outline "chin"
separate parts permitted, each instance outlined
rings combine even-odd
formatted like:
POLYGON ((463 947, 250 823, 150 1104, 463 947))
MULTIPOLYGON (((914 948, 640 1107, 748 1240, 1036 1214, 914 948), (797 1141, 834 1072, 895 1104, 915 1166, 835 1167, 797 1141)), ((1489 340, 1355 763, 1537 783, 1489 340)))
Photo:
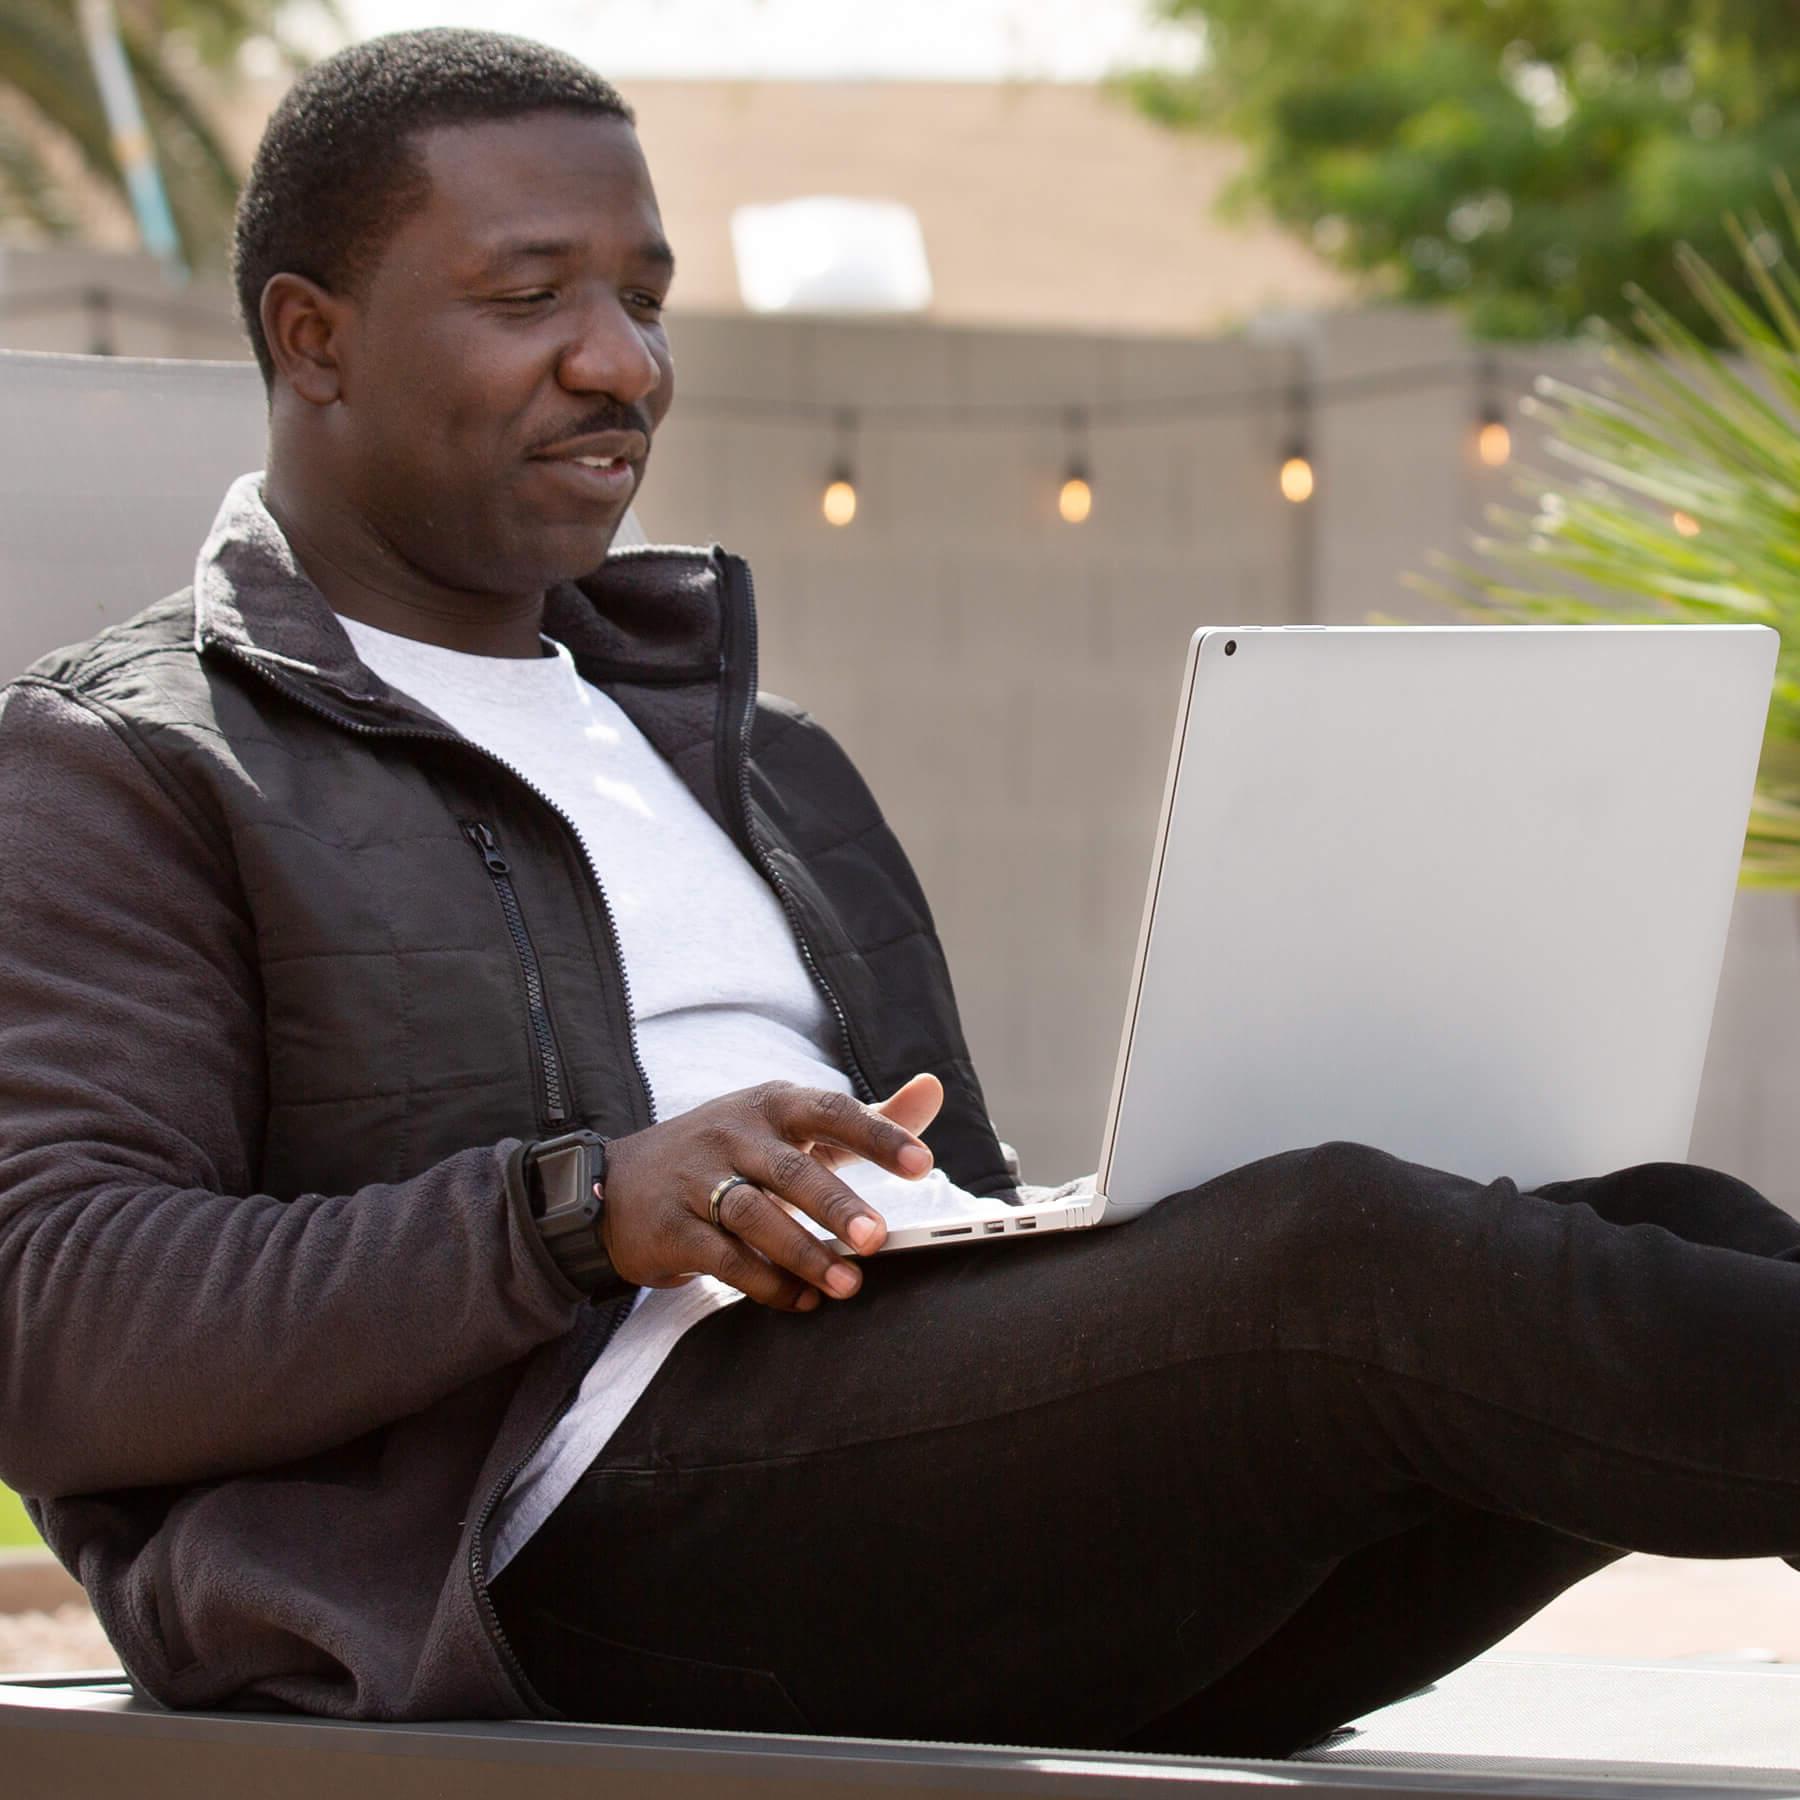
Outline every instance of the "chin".
POLYGON ((623 510, 619 517, 601 526, 574 528, 564 525, 545 529, 515 555, 495 557, 495 579, 481 584, 502 592, 531 592, 575 581, 592 573, 603 563, 623 521, 623 510))

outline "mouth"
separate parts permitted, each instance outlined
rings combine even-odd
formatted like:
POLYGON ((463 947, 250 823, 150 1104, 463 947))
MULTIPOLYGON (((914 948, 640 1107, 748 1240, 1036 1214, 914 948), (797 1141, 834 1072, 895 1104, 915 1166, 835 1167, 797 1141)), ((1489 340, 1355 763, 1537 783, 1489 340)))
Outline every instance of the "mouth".
MULTIPOLYGON (((611 501, 629 495, 635 485, 639 461, 647 448, 638 437, 629 442, 599 443, 566 446, 537 454, 532 461, 556 472, 563 486, 571 487, 590 499, 611 501)), ((608 434, 620 440, 631 434, 608 434)))

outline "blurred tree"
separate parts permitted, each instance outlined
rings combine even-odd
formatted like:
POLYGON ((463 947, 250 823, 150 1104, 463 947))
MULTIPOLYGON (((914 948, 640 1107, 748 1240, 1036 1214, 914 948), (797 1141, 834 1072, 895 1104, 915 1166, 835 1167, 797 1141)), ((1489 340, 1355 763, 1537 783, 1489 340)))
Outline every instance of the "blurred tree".
MULTIPOLYGON (((1201 54, 1194 74, 1145 73, 1129 79, 1134 98, 1153 119, 1232 130, 1253 152, 1235 198, 1262 202, 1341 266, 1375 275, 1408 300, 1460 302, 1478 335, 1506 338, 1568 334, 1590 318, 1623 319, 1627 282, 1662 288, 1679 241, 1724 261, 1723 215, 1755 210, 1773 171, 1800 164, 1800 22, 1792 0, 1380 0, 1154 0, 1161 14, 1196 31, 1201 54)), ((1716 338, 1716 321, 1686 292, 1675 303, 1680 320, 1716 338)))
MULTIPOLYGON (((300 67, 307 59, 282 28, 283 0, 117 0, 120 33, 189 265, 221 262, 240 178, 215 123, 217 105, 237 84, 240 56, 251 44, 277 66, 300 67)), ((71 166, 123 195, 125 181, 113 151, 75 0, 0 0, 0 224, 19 219, 54 237, 72 235, 80 220, 68 172, 71 166)), ((314 0, 332 23, 339 19, 335 0, 314 0)))

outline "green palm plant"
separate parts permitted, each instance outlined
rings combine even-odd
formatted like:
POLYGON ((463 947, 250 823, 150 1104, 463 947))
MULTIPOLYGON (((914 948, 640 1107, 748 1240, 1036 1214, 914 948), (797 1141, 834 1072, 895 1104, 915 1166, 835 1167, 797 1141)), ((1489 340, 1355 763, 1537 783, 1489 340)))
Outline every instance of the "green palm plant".
MULTIPOLYGON (((302 66, 305 56, 283 32, 282 0, 118 0, 120 33, 188 263, 198 266, 221 260, 240 178, 212 115, 218 99, 234 87, 237 55, 249 40, 263 40, 291 67, 302 66)), ((56 238, 76 231, 76 210, 49 146, 62 144, 89 177, 122 194, 125 188, 79 22, 77 0, 0 0, 0 222, 17 218, 56 238)), ((320 0, 328 19, 339 22, 336 0, 320 0)))
MULTIPOLYGON (((1495 509, 1492 534, 1476 541, 1482 565, 1451 565, 1451 580, 1415 583, 1432 596, 1486 616, 1541 623, 1643 622, 1754 623, 1776 627, 1782 645, 1741 874, 1746 885, 1800 889, 1800 281, 1779 235, 1755 219, 1727 224, 1755 300, 1743 298, 1707 261, 1687 247, 1678 254, 1682 279, 1721 333, 1727 350, 1716 351, 1647 294, 1631 292, 1637 339, 1614 335, 1605 343, 1606 377, 1591 388, 1545 378, 1531 410, 1554 427, 1549 449, 1570 473, 1525 476, 1519 485, 1538 502, 1532 512, 1495 509)), ((1789 242, 1800 243, 1800 205, 1786 180, 1777 181, 1789 242)))

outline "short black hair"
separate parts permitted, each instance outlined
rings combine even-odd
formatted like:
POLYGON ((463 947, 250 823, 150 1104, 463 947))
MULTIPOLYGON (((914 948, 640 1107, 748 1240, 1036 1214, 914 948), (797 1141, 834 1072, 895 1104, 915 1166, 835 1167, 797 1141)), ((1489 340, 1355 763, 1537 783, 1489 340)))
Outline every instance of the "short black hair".
POLYGON ((236 211, 233 265, 238 307, 265 380, 272 384, 275 367, 260 321, 261 294, 271 276, 285 272, 303 275, 335 293, 355 293, 398 223, 427 200, 426 177, 415 139, 425 130, 547 111, 572 111, 636 122, 631 109, 612 85, 572 56, 511 34, 433 27, 381 36, 336 53, 303 73, 276 109, 263 135, 236 211))

